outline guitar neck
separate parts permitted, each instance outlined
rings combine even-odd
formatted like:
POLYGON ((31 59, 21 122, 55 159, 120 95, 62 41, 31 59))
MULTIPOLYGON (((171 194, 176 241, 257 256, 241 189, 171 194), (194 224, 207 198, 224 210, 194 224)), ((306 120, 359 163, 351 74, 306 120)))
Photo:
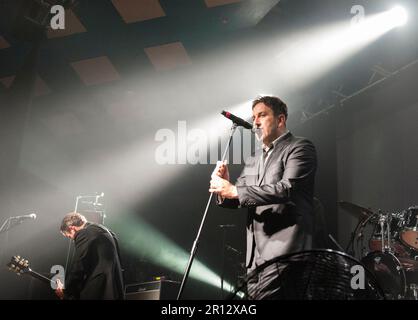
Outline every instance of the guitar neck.
POLYGON ((25 274, 28 274, 33 277, 47 284, 51 284, 53 282, 47 277, 42 275, 37 272, 32 270, 33 269, 29 269, 27 273, 25 274))

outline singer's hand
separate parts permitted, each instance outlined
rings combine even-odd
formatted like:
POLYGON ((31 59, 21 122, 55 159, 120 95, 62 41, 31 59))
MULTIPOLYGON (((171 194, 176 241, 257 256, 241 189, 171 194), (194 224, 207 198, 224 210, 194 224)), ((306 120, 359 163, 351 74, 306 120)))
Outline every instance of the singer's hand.
POLYGON ((237 199, 238 195, 237 188, 228 181, 217 176, 213 176, 211 181, 210 182, 210 187, 209 192, 217 194, 223 198, 232 199, 237 199))
POLYGON ((214 177, 218 177, 224 179, 228 181, 230 180, 228 166, 227 168, 226 160, 224 161, 217 161, 217 165, 213 172, 211 176, 212 180, 214 177))

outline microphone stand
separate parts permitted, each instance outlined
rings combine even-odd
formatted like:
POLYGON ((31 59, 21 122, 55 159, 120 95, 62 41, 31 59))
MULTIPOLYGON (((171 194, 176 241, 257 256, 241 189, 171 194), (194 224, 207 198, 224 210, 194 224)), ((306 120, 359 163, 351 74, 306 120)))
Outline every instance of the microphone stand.
POLYGON ((10 221, 11 217, 10 217, 6 219, 0 228, 0 233, 8 231, 10 228, 10 221), (6 226, 7 224, 7 228, 6 226))
POLYGON ((15 219, 19 217, 10 216, 12 217, 7 218, 4 222, 0 227, 0 234, 5 233, 5 238, 3 246, 0 247, 0 264, 2 263, 3 259, 4 256, 8 249, 9 243, 9 230, 16 226, 21 224, 24 220, 17 219, 15 219))
POLYGON ((222 254, 222 261, 221 280, 221 298, 223 301, 224 297, 224 286, 225 268, 225 254, 226 236, 226 228, 222 228, 222 250, 221 254, 222 254))
MULTIPOLYGON (((65 272, 69 271, 67 270, 70 259, 70 257, 72 246, 72 240, 70 239, 69 238, 68 243, 67 254, 65 268, 65 272)), ((75 205, 74 212, 77 212, 78 208, 78 206, 79 200, 83 197, 81 196, 77 196, 75 205)), ((74 256, 74 251, 73 254, 74 256)))
POLYGON ((11 228, 10 224, 11 218, 10 216, 3 224, 0 228, 0 234, 4 232, 5 232, 5 240, 3 246, 1 246, 1 248, 0 263, 3 264, 3 259, 5 254, 7 254, 9 239, 9 229, 11 228))
MULTIPOLYGON (((186 282, 195 256, 199 241, 201 232, 203 228, 205 222, 209 207, 212 201, 213 193, 210 193, 210 195, 206 206, 200 226, 195 240, 193 244, 188 262, 186 268, 181 284, 177 297, 177 301, 181 298, 184 288, 186 282)), ((221 162, 223 162, 226 158, 233 136, 238 125, 235 123, 233 123, 230 134, 229 139, 223 154, 221 162)))

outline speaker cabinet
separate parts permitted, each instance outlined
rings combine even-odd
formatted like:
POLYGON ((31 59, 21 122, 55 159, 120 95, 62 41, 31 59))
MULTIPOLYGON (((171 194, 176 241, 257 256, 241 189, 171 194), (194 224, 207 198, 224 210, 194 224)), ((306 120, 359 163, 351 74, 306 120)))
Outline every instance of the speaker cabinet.
POLYGON ((177 296, 180 287, 180 283, 178 282, 167 280, 159 280, 161 281, 143 282, 145 283, 131 284, 126 286, 126 292, 125 290, 127 300, 175 300, 177 296))

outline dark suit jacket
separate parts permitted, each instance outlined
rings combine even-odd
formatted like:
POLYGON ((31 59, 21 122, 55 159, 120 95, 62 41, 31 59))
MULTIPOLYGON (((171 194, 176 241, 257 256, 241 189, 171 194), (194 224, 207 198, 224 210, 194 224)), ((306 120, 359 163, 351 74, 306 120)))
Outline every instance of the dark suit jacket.
POLYGON ((259 175, 259 168, 261 157, 259 153, 246 161, 244 169, 236 183, 239 199, 226 199, 218 205, 231 208, 248 207, 247 234, 247 248, 246 265, 250 270, 273 258, 287 253, 312 249, 312 239, 313 219, 312 215, 313 203, 314 181, 317 161, 315 147, 309 140, 297 137, 288 132, 278 139, 265 165, 265 169, 259 175))
POLYGON ((73 261, 70 272, 66 277, 65 294, 65 299, 98 300, 104 299, 109 300, 124 299, 124 289, 122 271, 117 240, 114 234, 109 230, 103 226, 91 223, 87 223, 86 227, 77 233, 75 239, 75 252, 73 261))

